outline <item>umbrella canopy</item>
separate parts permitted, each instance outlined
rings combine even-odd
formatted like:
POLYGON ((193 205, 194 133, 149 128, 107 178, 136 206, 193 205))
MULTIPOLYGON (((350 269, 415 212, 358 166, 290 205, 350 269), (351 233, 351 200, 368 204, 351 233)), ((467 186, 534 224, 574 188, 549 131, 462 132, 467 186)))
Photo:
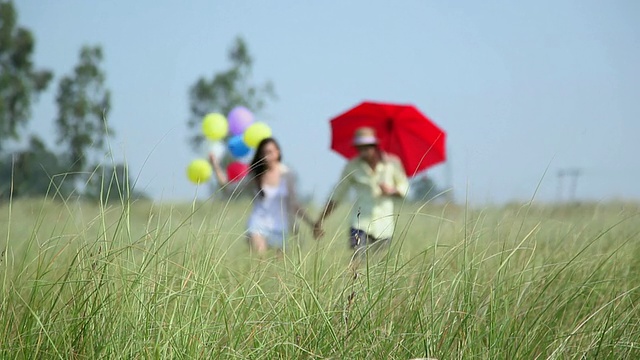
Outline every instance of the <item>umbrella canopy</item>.
POLYGON ((399 157, 404 167, 407 176, 413 176, 430 167, 446 160, 445 145, 446 133, 415 107, 411 105, 407 105, 371 102, 364 102, 330 120, 332 134, 331 149, 349 159, 354 158, 358 153, 353 144, 354 133, 357 128, 365 126, 373 128, 376 132, 381 149, 399 157))

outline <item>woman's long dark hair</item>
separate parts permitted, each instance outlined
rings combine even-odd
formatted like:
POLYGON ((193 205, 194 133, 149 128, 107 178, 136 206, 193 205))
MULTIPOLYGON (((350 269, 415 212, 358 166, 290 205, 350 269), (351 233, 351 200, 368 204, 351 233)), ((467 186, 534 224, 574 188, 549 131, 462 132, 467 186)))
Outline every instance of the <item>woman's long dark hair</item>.
POLYGON ((250 172, 255 183, 257 187, 259 196, 264 196, 264 193, 262 191, 262 178, 267 169, 267 165, 264 159, 264 149, 269 143, 273 143, 278 150, 279 154, 278 161, 281 161, 282 157, 282 153, 279 145, 277 141, 273 138, 269 137, 262 140, 257 147, 252 161, 250 165, 250 172))

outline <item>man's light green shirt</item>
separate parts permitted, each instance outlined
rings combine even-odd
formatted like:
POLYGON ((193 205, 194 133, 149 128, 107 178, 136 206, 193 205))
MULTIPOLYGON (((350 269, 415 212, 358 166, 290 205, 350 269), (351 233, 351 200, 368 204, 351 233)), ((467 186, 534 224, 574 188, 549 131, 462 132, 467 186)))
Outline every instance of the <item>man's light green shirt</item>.
POLYGON ((403 166, 397 157, 385 153, 381 162, 373 169, 363 160, 358 157, 348 162, 345 166, 341 175, 340 180, 333 193, 332 200, 337 203, 346 201, 349 190, 353 190, 354 194, 350 221, 353 228, 359 229, 378 239, 390 238, 393 234, 395 221, 394 210, 394 197, 383 195, 379 184, 387 184, 395 187, 402 197, 406 196, 409 185, 403 166))

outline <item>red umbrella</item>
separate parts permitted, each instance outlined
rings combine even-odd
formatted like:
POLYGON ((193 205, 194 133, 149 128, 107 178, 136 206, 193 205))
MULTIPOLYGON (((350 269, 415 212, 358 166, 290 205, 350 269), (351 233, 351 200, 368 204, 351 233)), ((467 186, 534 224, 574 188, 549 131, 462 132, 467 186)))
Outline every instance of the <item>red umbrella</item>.
POLYGON ((352 144, 354 132, 359 127, 366 126, 374 128, 383 150, 399 157, 408 176, 412 176, 430 167, 446 160, 445 144, 446 134, 425 115, 412 105, 406 105, 370 102, 364 102, 330 120, 332 135, 331 149, 349 159, 357 157, 357 150, 352 144))

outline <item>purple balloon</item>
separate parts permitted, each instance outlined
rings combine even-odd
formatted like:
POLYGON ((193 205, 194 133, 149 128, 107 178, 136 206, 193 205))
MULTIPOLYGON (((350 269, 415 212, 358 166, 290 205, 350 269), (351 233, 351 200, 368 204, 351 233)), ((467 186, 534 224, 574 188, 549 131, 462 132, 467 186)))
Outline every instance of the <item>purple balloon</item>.
POLYGON ((231 110, 227 117, 229 128, 230 133, 234 135, 239 135, 243 133, 247 127, 249 127, 253 122, 253 114, 247 108, 242 106, 238 106, 231 110))

